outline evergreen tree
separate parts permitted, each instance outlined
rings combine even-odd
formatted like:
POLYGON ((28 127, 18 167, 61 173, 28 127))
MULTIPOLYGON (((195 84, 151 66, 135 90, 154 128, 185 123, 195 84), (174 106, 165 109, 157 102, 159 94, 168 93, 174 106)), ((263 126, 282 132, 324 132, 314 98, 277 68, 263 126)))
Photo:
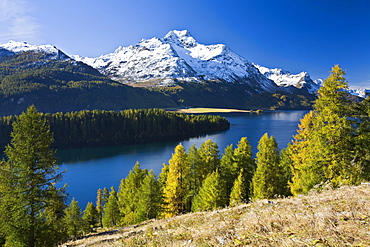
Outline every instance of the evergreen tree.
POLYGON ((369 150, 370 144, 370 95, 368 94, 366 98, 355 106, 354 109, 357 121, 354 124, 357 130, 355 137, 355 145, 354 156, 350 163, 356 166, 356 169, 360 171, 359 180, 364 181, 370 181, 370 154, 369 150))
POLYGON ((208 139, 208 140, 202 143, 198 149, 198 153, 201 161, 195 171, 194 170, 196 177, 196 184, 202 184, 203 180, 210 174, 218 168, 220 163, 220 157, 217 143, 213 142, 212 140, 208 139))
POLYGON ((125 225, 130 224, 136 223, 140 220, 137 217, 137 209, 139 205, 140 189, 143 183, 144 179, 148 174, 148 171, 145 169, 141 169, 138 161, 135 165, 124 180, 122 178, 119 188, 118 195, 117 193, 118 199, 118 203, 121 215, 123 218, 121 224, 125 225))
POLYGON ((145 177, 141 186, 138 193, 139 199, 136 211, 137 215, 138 222, 140 222, 149 219, 155 218, 160 215, 161 211, 161 206, 162 200, 160 187, 159 183, 156 179, 155 174, 151 170, 145 177))
POLYGON ((244 203, 247 201, 246 194, 247 196, 246 189, 247 189, 244 177, 244 174, 243 167, 240 171, 238 176, 234 183, 234 185, 231 191, 230 198, 230 206, 236 206, 239 204, 244 203))
POLYGON ((49 200, 49 203, 46 209, 40 215, 40 217, 45 219, 46 227, 42 231, 41 237, 38 239, 40 240, 38 245, 43 246, 55 246, 56 243, 62 242, 68 239, 68 235, 65 230, 64 221, 63 223, 64 211, 67 206, 64 201, 65 193, 64 189, 56 189, 55 187, 52 189, 50 189, 50 194, 53 199, 49 200))
POLYGON ((305 193, 311 189, 317 184, 326 182, 335 187, 345 184, 357 184, 361 179, 361 172, 363 169, 359 162, 355 162, 355 143, 357 130, 353 121, 356 117, 353 113, 352 104, 347 98, 344 90, 348 88, 347 82, 344 77, 345 73, 337 64, 332 69, 331 73, 322 86, 318 91, 319 95, 314 106, 314 110, 309 116, 304 119, 303 127, 296 137, 291 148, 291 156, 293 163, 293 175, 291 187, 293 194, 305 193))
POLYGON ((291 192, 289 184, 290 184, 292 177, 292 161, 289 153, 290 149, 288 148, 284 148, 280 153, 279 169, 281 176, 280 182, 278 188, 277 194, 279 195, 286 196, 292 196, 291 192))
POLYGON ((104 202, 103 190, 99 188, 97 192, 97 196, 96 207, 97 214, 98 226, 101 227, 102 227, 102 218, 103 214, 104 202))
POLYGON ((221 178, 217 168, 216 171, 212 172, 203 182, 202 186, 199 191, 199 193, 195 196, 193 204, 193 211, 202 211, 213 210, 225 206, 227 202, 226 194, 226 190, 224 181, 221 178))
POLYGON ((226 194, 229 196, 231 192, 234 182, 236 178, 234 175, 235 175, 234 166, 235 162, 234 153, 234 149, 232 144, 229 144, 224 150, 224 152, 220 161, 220 163, 219 172, 221 177, 225 182, 226 190, 226 194))
POLYGON ((83 218, 82 216, 84 227, 84 232, 87 233, 91 232, 95 226, 96 227, 99 223, 99 217, 98 212, 96 208, 93 203, 89 202, 88 203, 83 213, 83 218))
MULTIPOLYGON (((65 196, 62 189, 56 189, 54 185, 61 180, 62 176, 58 171, 56 164, 55 153, 50 147, 53 142, 52 134, 49 127, 45 121, 34 106, 30 106, 25 113, 20 115, 13 124, 13 131, 11 134, 11 143, 6 147, 5 154, 8 160, 1 162, 0 173, 0 196, 1 200, 0 209, 0 230, 6 237, 6 245, 11 246, 22 246, 26 245, 31 247, 43 244, 46 244, 43 236, 43 232, 49 232, 61 217, 61 214, 54 214, 55 217, 46 218, 46 215, 51 215, 52 209, 52 205, 64 205, 65 196), (45 213, 49 207, 49 214, 45 213)), ((51 235, 50 240, 59 238, 51 235)), ((55 234, 61 234, 56 231, 55 234)), ((57 243, 48 243, 52 245, 57 243)))
POLYGON ((63 220, 65 225, 67 234, 71 237, 76 238, 82 234, 83 230, 83 225, 82 214, 80 206, 79 206, 77 201, 73 198, 71 202, 67 208, 66 207, 65 212, 64 218, 63 220))
POLYGON ((319 96, 315 103, 314 107, 316 114, 315 122, 316 126, 316 130, 313 136, 320 148, 317 151, 321 153, 316 156, 318 162, 322 166, 326 179, 335 187, 345 184, 352 184, 357 182, 358 170, 351 163, 353 151, 353 137, 355 132, 350 118, 353 117, 350 108, 350 102, 346 97, 344 90, 348 88, 347 82, 344 78, 345 72, 337 65, 332 68, 330 76, 324 81, 324 85, 319 90, 319 96))
POLYGON ((169 170, 169 166, 167 164, 163 163, 163 168, 162 166, 161 173, 159 175, 158 180, 162 193, 166 184, 167 179, 169 170))
POLYGON ((186 199, 186 206, 185 204, 186 211, 191 211, 191 205, 194 197, 199 190, 202 184, 198 184, 196 170, 197 172, 197 168, 201 166, 201 160, 197 149, 195 144, 194 144, 192 145, 191 145, 188 151, 187 160, 188 160, 190 172, 189 177, 189 188, 188 193, 186 199))
POLYGON ((188 192, 189 185, 188 183, 189 169, 189 165, 187 159, 187 155, 184 147, 180 144, 175 147, 175 152, 169 161, 169 169, 167 177, 166 185, 164 189, 164 195, 165 217, 171 217, 179 214, 185 212, 185 199, 188 192))
POLYGON ((316 158, 314 154, 316 147, 317 142, 313 141, 310 139, 313 135, 315 130, 314 125, 314 113, 315 112, 311 111, 303 117, 298 125, 297 135, 295 135, 292 145, 289 145, 288 147, 292 164, 292 172, 293 176, 290 185, 291 191, 293 195, 304 194, 306 193, 316 185, 322 181, 325 181, 324 173, 320 166, 317 165, 316 158))
POLYGON ((242 168, 244 173, 243 175, 245 182, 245 187, 246 185, 244 198, 247 199, 250 197, 250 186, 255 170, 255 164, 254 162, 252 148, 247 138, 246 137, 242 137, 239 141, 237 145, 237 147, 234 151, 234 161, 232 172, 232 177, 235 181, 237 178, 242 168))
POLYGON ((121 218, 119 209, 118 202, 117 194, 114 187, 111 187, 111 192, 110 190, 109 196, 106 203, 105 203, 103 211, 103 215, 102 219, 103 227, 108 228, 116 226, 119 222, 121 218))
POLYGON ((271 198, 278 194, 279 183, 281 182, 281 176, 279 164, 279 155, 278 144, 273 136, 269 137, 266 132, 261 138, 258 145, 258 151, 256 155, 256 162, 257 166, 256 170, 252 179, 253 197, 254 199, 258 199, 271 198))

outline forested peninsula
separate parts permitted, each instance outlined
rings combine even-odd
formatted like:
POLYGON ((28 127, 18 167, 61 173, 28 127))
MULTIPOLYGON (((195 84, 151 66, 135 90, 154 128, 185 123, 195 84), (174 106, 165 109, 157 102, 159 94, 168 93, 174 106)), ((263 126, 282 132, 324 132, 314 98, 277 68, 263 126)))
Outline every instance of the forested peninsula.
MULTIPOLYGON (((230 128, 230 124, 227 119, 219 116, 207 115, 193 115, 171 112, 160 109, 142 109, 134 110, 115 111, 93 110, 88 110, 63 113, 48 113, 42 114, 47 120, 54 135, 54 139, 53 148, 61 148, 103 146, 144 143, 152 142, 178 140, 198 136, 208 133, 226 130, 230 128)), ((0 117, 0 145, 4 146, 9 143, 12 124, 15 120, 16 116, 0 117)))

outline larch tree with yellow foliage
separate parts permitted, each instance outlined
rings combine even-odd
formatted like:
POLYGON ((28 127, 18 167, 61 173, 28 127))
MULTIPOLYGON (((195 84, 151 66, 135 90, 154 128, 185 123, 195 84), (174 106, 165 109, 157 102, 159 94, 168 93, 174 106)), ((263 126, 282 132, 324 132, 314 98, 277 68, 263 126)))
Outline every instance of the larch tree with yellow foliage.
POLYGON ((190 167, 188 162, 187 157, 186 151, 182 144, 176 146, 174 153, 169 161, 169 168, 166 183, 163 191, 164 195, 164 206, 165 210, 164 215, 167 218, 180 214, 185 212, 185 199, 187 195, 189 186, 189 181, 190 167))

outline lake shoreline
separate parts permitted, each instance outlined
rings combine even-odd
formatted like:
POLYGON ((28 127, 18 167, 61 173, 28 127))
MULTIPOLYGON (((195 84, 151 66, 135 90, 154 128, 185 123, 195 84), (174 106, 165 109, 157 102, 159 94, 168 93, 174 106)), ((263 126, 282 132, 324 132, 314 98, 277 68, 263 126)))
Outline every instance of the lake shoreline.
POLYGON ((164 110, 171 111, 172 111, 180 113, 201 114, 204 113, 232 113, 236 112, 245 113, 261 113, 264 111, 262 110, 245 110, 237 109, 219 108, 169 108, 164 110))

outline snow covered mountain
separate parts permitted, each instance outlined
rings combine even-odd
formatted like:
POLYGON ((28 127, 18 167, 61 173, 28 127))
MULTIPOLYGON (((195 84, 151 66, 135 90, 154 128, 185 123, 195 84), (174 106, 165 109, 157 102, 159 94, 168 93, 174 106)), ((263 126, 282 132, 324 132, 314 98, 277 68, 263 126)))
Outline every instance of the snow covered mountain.
POLYGON ((302 72, 298 74, 291 74, 290 72, 277 68, 271 69, 258 65, 253 65, 264 75, 271 80, 275 82, 278 86, 282 87, 286 87, 293 86, 297 88, 305 88, 308 92, 313 93, 317 91, 320 87, 322 83, 322 80, 317 80, 313 81, 310 76, 307 72, 302 72))
POLYGON ((73 56, 74 59, 79 60, 97 69, 103 74, 115 80, 126 83, 145 81, 153 80, 157 86, 162 86, 164 81, 171 84, 175 84, 175 79, 187 81, 195 81, 212 80, 233 83, 245 83, 249 84, 257 90, 270 91, 268 92, 279 90, 275 83, 261 74, 257 68, 251 63, 242 57, 235 53, 229 48, 222 44, 209 45, 199 44, 191 35, 188 30, 178 31, 170 31, 164 38, 143 39, 136 46, 119 47, 115 52, 95 58, 73 56))
POLYGON ((359 97, 364 98, 369 94, 370 94, 370 89, 365 89, 361 88, 361 89, 350 88, 346 91, 349 93, 355 96, 359 97))
POLYGON ((54 46, 50 45, 39 45, 41 46, 33 45, 29 44, 26 42, 8 41, 10 42, 4 44, 0 44, 0 58, 4 56, 11 56, 18 53, 28 51, 32 51, 40 53, 44 53, 45 55, 44 59, 50 59, 67 60, 71 60, 71 58, 65 54, 65 53, 58 49, 54 46))
MULTIPOLYGON (((14 67, 14 73, 24 73, 24 68, 33 72, 23 75, 28 77, 24 82, 33 89, 27 96, 25 90, 20 96, 15 86, 9 85, 9 90, 13 96, 20 98, 44 99, 38 94, 59 96, 53 94, 62 95, 66 98, 72 96, 71 92, 76 92, 89 94, 85 102, 79 97, 74 97, 89 108, 94 104, 100 109, 109 101, 109 108, 119 107, 110 101, 130 104, 134 109, 143 106, 142 102, 148 103, 150 107, 167 106, 221 107, 247 109, 308 109, 315 96, 297 82, 289 84, 275 83, 273 78, 261 73, 259 68, 224 45, 220 44, 206 45, 198 43, 187 30, 181 31, 174 30, 168 33, 165 37, 142 40, 135 46, 119 47, 115 52, 95 58, 85 58, 78 56, 68 56, 60 50, 50 45, 36 46, 25 43, 12 41, 0 45, 0 66, 2 61, 15 62, 24 61, 14 67), (109 91, 117 84, 123 87, 115 92, 116 98, 112 98, 113 92, 109 93, 111 100, 107 98, 102 87, 109 91), (141 99, 130 96, 140 91, 141 99), (120 83, 109 81, 104 75, 120 83), (41 91, 37 87, 45 84, 41 91), (128 87, 124 84, 143 88, 128 87), (94 83, 103 79, 103 83, 94 83), (66 91, 61 92, 58 88, 62 88, 66 91), (44 75, 39 77, 40 71, 44 75)), ((3 99, 9 104, 15 100, 3 99)), ((10 78, 17 84, 16 78, 10 78)), ((296 79, 301 81, 301 76, 296 79)))

